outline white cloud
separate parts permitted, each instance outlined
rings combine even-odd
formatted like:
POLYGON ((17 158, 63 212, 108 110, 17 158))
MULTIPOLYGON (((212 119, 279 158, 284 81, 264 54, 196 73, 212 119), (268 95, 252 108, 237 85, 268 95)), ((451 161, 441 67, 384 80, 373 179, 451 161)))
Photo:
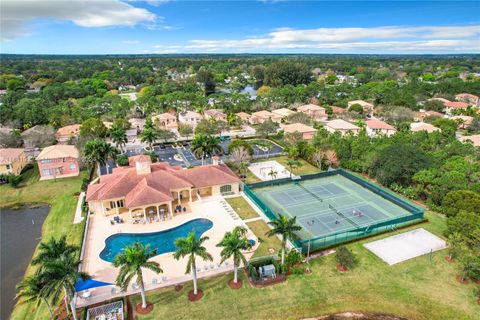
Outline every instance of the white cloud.
POLYGON ((336 28, 296 29, 284 28, 276 29, 265 36, 259 36, 242 39, 198 40, 191 40, 185 49, 199 52, 203 50, 210 52, 279 52, 283 50, 316 51, 354 52, 359 51, 394 52, 466 52, 480 52, 480 43, 479 39, 480 25, 470 25, 468 26, 433 26, 411 27, 391 26, 368 28, 336 28))
POLYGON ((154 14, 143 8, 137 8, 129 4, 116 0, 87 1, 77 0, 2 0, 1 5, 2 12, 1 17, 2 40, 10 40, 30 33, 27 27, 28 23, 35 19, 44 18, 58 20, 67 20, 83 27, 131 26, 141 23, 154 23, 157 18, 154 14))

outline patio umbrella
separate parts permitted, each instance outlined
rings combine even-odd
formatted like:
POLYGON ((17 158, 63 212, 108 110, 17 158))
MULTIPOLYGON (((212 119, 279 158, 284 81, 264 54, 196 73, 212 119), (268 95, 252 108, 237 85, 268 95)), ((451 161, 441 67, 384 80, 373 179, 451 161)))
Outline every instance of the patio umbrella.
POLYGON ((109 283, 95 280, 91 279, 85 280, 85 281, 80 278, 77 281, 76 285, 75 283, 75 291, 78 292, 97 287, 107 286, 109 285, 113 285, 113 283, 109 283))

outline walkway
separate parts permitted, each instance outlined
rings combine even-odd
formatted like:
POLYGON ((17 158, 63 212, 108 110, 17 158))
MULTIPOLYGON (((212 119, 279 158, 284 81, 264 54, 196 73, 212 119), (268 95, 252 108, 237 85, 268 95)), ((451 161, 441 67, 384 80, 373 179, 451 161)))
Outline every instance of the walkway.
POLYGON ((256 218, 252 218, 243 220, 245 223, 254 222, 254 221, 263 220, 263 218, 261 217, 254 217, 256 218))
POLYGON ((84 218, 82 215, 82 206, 83 200, 85 196, 85 192, 82 191, 79 196, 76 209, 75 215, 73 223, 76 224, 77 224, 82 222, 84 218))

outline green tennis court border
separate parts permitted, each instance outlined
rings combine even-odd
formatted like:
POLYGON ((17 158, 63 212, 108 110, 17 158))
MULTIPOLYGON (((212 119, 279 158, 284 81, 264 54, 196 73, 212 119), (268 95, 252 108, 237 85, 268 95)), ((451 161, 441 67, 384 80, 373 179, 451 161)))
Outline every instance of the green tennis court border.
MULTIPOLYGON (((397 205, 410 213, 410 215, 393 218, 357 228, 344 231, 337 232, 308 239, 300 239, 293 242, 298 249, 305 253, 322 249, 373 235, 379 233, 391 231, 403 226, 417 223, 424 220, 424 209, 400 197, 394 193, 387 189, 377 185, 344 169, 334 170, 301 176, 301 181, 316 179, 337 175, 340 175, 362 187, 397 205)), ((285 178, 272 181, 264 181, 243 186, 243 190, 249 199, 255 203, 270 220, 276 220, 277 216, 271 208, 255 194, 254 190, 257 188, 268 187, 273 185, 292 184, 296 182, 289 178, 285 178)))

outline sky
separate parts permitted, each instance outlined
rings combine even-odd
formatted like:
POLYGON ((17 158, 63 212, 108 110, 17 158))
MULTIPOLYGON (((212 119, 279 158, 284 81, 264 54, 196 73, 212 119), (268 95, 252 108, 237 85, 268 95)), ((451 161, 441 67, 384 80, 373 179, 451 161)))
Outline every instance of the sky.
POLYGON ((414 54, 480 53, 480 1, 294 1, 272 0, 227 1, 137 0, 2 0, 0 4, 1 34, 0 53, 29 54, 161 54, 194 53, 305 53, 414 54))

